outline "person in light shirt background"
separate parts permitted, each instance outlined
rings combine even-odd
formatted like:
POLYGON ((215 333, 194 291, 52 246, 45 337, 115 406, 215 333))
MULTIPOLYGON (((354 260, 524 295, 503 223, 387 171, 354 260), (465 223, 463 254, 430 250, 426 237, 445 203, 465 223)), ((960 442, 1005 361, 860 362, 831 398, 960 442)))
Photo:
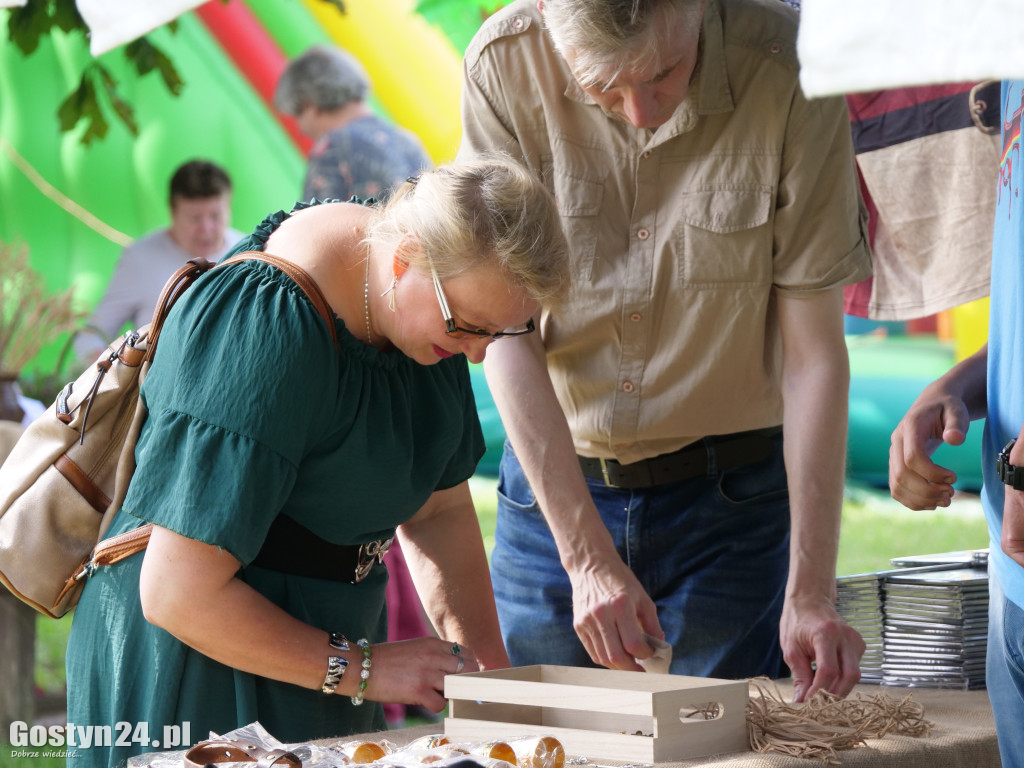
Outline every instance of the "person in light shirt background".
POLYGON ((231 180, 227 172, 217 164, 203 159, 194 159, 181 164, 172 175, 169 184, 169 203, 171 220, 169 226, 147 234, 124 249, 103 295, 86 324, 86 329, 78 334, 74 343, 74 352, 79 360, 90 363, 103 349, 127 327, 138 328, 150 321, 161 291, 170 276, 190 259, 200 257, 216 262, 242 237, 242 233, 230 227, 231 180))

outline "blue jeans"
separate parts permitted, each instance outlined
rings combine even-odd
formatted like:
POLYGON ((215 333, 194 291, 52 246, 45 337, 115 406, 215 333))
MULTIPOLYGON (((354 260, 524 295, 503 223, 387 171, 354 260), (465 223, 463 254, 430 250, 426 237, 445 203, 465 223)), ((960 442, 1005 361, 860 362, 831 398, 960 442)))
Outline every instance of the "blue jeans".
POLYGON ((990 568, 989 629, 986 668, 986 680, 996 726, 1000 753, 1003 768, 1024 768, 1024 609, 1006 598, 994 573, 990 568))
MULTIPOLYGON (((790 523, 787 482, 779 434, 773 455, 762 462, 722 472, 715 470, 713 448, 708 475, 655 488, 635 490, 607 488, 601 481, 587 479, 591 494, 621 556, 657 606, 660 623, 673 650, 671 673, 732 679, 761 675, 788 677, 779 642, 779 625, 787 576, 790 523)), ((574 630, 571 586, 551 534, 511 446, 506 442, 499 475, 497 523, 491 569, 502 634, 513 665, 549 664, 594 667, 574 630)))

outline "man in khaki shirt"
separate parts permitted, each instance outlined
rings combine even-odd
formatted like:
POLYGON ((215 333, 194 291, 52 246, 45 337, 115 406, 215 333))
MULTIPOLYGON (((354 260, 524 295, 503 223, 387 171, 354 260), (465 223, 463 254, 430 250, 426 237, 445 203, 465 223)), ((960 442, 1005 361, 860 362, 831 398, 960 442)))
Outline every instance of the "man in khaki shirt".
POLYGON ((849 369, 843 333, 842 287, 868 276, 870 268, 846 108, 842 99, 807 101, 799 91, 795 50, 796 14, 777 0, 517 0, 487 21, 466 51, 461 158, 497 148, 521 159, 554 189, 574 257, 574 286, 566 306, 540 317, 541 334, 509 340, 487 354, 486 374, 509 437, 503 461, 492 575, 505 639, 513 664, 596 664, 632 670, 652 652, 644 634, 671 642, 674 673, 732 678, 784 674, 783 658, 793 673, 798 701, 821 687, 844 696, 858 680, 863 641, 835 612, 835 567, 844 475, 849 369))

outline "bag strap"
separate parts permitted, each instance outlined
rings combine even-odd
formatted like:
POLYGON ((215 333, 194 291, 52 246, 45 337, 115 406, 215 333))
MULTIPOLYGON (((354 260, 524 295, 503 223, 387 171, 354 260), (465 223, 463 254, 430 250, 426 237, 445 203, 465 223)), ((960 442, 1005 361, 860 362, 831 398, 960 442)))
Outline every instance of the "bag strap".
POLYGON ((98 567, 113 564, 143 550, 147 547, 153 528, 153 523, 148 523, 142 526, 110 538, 97 544, 90 554, 67 580, 59 595, 54 602, 55 606, 60 604, 65 596, 79 581, 92 575, 98 567))
POLYGON ((213 267, 213 263, 204 258, 197 257, 190 260, 176 270, 174 274, 167 280, 162 290, 155 307, 153 316, 148 328, 148 337, 149 345, 145 360, 151 363, 155 352, 157 343, 163 324, 173 305, 184 291, 203 274, 213 267))
POLYGON ((238 254, 224 261, 219 266, 223 266, 247 260, 253 260, 262 261, 271 265, 284 272, 302 289, 327 325, 332 341, 337 345, 338 338, 334 319, 334 315, 319 286, 307 272, 293 263, 272 254, 256 251, 246 251, 238 254))
MULTIPOLYGON (((248 251, 236 255, 217 265, 203 258, 192 259, 177 270, 165 284, 158 301, 148 332, 148 347, 145 360, 151 363, 162 326, 172 306, 186 289, 197 279, 212 268, 250 260, 261 261, 272 265, 288 275, 306 294, 327 325, 332 341, 337 344, 338 339, 332 311, 317 283, 300 267, 277 256, 255 251, 248 251)), ((92 574, 97 567, 115 563, 145 549, 148 543, 153 525, 148 524, 98 543, 89 556, 68 580, 54 604, 59 604, 64 595, 80 580, 92 574)))
POLYGON ((333 313, 319 286, 304 269, 278 256, 257 251, 247 251, 238 254, 216 265, 204 258, 198 257, 189 260, 172 275, 165 284, 158 299, 148 330, 148 348, 145 361, 152 362, 163 323, 177 299, 197 279, 211 269, 249 260, 261 261, 275 267, 290 277, 307 296, 326 324, 333 343, 337 345, 338 339, 333 313))

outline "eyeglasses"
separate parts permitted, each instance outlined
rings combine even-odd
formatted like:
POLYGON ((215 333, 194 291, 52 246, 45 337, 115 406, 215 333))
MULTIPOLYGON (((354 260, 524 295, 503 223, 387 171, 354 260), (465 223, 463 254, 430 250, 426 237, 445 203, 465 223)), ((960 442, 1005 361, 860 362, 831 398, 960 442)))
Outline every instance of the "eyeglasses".
POLYGON ((469 329, 456 325, 451 312, 439 278, 432 264, 431 270, 435 293, 438 299, 446 327, 446 334, 463 334, 459 338, 463 338, 467 335, 489 338, 495 340, 507 337, 529 334, 535 331, 535 325, 532 317, 523 325, 495 333, 490 333, 481 329, 469 329))

